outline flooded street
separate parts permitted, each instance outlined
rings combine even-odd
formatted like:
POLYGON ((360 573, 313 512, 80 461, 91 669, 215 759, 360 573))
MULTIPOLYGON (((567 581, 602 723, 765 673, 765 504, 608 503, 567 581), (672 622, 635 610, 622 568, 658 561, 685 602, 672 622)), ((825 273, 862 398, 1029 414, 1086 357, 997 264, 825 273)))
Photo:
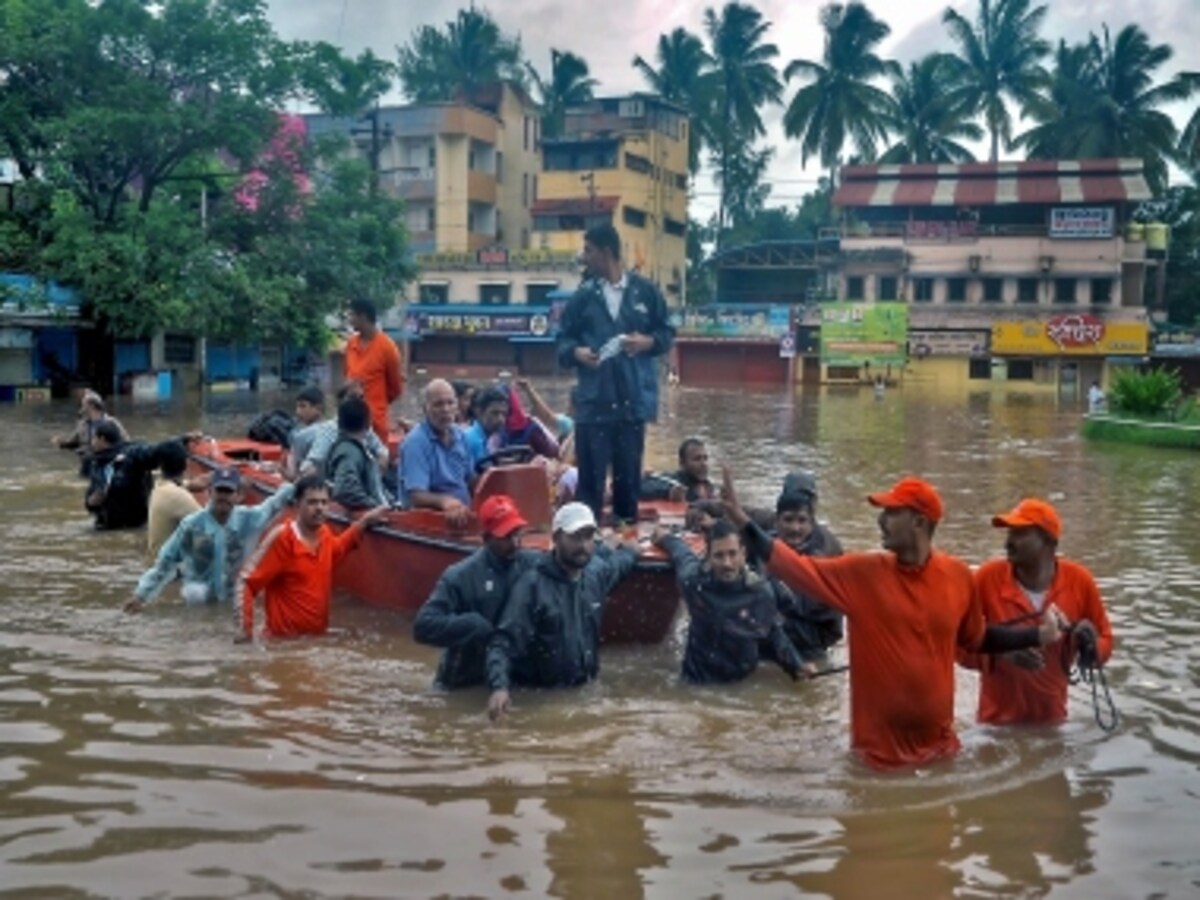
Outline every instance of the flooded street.
MULTIPOLYGON (((974 563, 1002 552, 1003 535, 988 520, 1029 493, 1051 498, 1065 521, 1061 552, 1093 569, 1108 607, 1118 644, 1107 672, 1123 722, 1112 736, 1097 728, 1084 687, 1073 688, 1070 722, 1061 729, 985 729, 973 725, 976 678, 959 669, 957 716, 965 751, 954 761, 899 775, 875 775, 849 758, 845 676, 794 685, 772 668, 731 689, 689 689, 678 682, 680 644, 605 649, 600 681, 580 691, 514 695, 514 713, 502 728, 487 724, 484 690, 446 695, 429 690, 437 653, 413 643, 407 617, 352 605, 336 607, 331 637, 262 647, 235 646, 229 611, 183 608, 173 590, 140 617, 120 613, 145 562, 145 532, 94 533, 83 509, 74 456, 48 444, 73 421, 72 404, 0 408, 0 488, 4 508, 0 598, 0 897, 314 897, 549 896, 594 898, 971 897, 1193 897, 1200 893, 1200 714, 1200 518, 1200 460, 1192 453, 1086 444, 1078 437, 1079 403, 997 389, 966 396, 905 387, 877 400, 870 391, 811 390, 803 394, 682 388, 668 393, 650 440, 648 464, 672 466, 678 440, 693 433, 708 441, 713 459, 733 462, 746 499, 771 504, 787 468, 809 467, 819 473, 820 513, 850 550, 877 547, 875 519, 863 496, 910 472, 938 484, 948 507, 937 545, 974 563)), ((227 396, 210 399, 207 409, 116 406, 134 437, 161 438, 199 425, 212 434, 241 433, 263 398, 227 396)), ((561 405, 566 385, 546 392, 561 405)))

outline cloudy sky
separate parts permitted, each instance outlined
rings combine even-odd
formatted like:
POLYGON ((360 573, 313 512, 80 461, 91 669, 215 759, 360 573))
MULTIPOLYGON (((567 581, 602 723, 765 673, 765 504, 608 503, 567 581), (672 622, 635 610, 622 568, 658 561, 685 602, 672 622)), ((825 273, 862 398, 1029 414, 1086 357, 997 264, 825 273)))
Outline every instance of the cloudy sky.
MULTIPOLYGON (((705 7, 718 5, 716 0, 572 0, 493 0, 478 5, 488 8, 506 32, 519 34, 527 56, 539 67, 548 67, 550 47, 572 51, 586 58, 603 94, 618 94, 646 87, 630 62, 635 53, 651 59, 659 36, 680 25, 701 34, 705 7)), ((395 59, 397 45, 406 44, 412 31, 423 24, 444 25, 467 0, 269 0, 270 16, 283 38, 332 41, 354 55, 368 46, 384 58, 395 59)), ((1200 0, 1057 0, 1050 5, 1045 34, 1050 39, 1080 40, 1106 22, 1113 33, 1136 19, 1155 42, 1170 42, 1177 51, 1165 74, 1200 68, 1200 0)), ((882 52, 904 62, 938 49, 952 49, 940 20, 948 0, 875 1, 868 4, 887 21, 893 31, 882 52)), ((757 0, 756 4, 773 24, 768 36, 780 49, 781 67, 793 58, 818 59, 823 45, 817 17, 824 0, 757 0)), ((782 107, 767 112, 768 141, 778 149, 769 175, 773 186, 771 205, 791 204, 813 187, 818 167, 801 168, 799 148, 784 138, 779 123, 782 107)), ((712 185, 701 178, 692 211, 701 215, 714 206, 712 185)), ((976 8, 975 0, 950 0, 950 4, 971 18, 976 8)), ((1191 110, 1171 110, 1181 123, 1191 110)), ((797 88, 791 84, 785 92, 785 102, 797 88)))

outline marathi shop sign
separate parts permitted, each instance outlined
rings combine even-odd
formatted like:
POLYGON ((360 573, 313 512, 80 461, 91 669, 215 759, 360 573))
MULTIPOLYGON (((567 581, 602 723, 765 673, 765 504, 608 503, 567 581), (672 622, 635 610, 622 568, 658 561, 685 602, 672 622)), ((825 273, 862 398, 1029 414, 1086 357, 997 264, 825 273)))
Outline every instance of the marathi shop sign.
POLYGON ((1056 207, 1051 210, 1049 234, 1051 238, 1078 239, 1094 239, 1111 238, 1114 234, 1115 216, 1113 207, 1088 207, 1072 208, 1056 207))
POLYGON ((936 357, 974 357, 987 355, 991 337, 990 332, 985 330, 965 331, 925 331, 909 331, 907 338, 909 354, 917 358, 936 357))
POLYGON ((1184 357, 1200 357, 1200 334, 1192 332, 1168 332, 1155 334, 1153 350, 1154 355, 1159 356, 1184 357))
POLYGON ((1065 314, 1042 320, 995 324, 992 329, 991 338, 992 353, 1004 355, 1053 356, 1070 355, 1143 355, 1147 353, 1149 333, 1146 323, 1108 322, 1090 314, 1065 314))
POLYGON ((759 307, 751 309, 726 306, 686 308, 677 327, 677 335, 685 337, 699 337, 733 339, 761 338, 776 343, 786 334, 791 333, 791 309, 786 306, 759 307))
POLYGON ((557 317, 554 310, 545 310, 517 312, 509 311, 494 313, 457 313, 410 310, 405 318, 405 333, 411 337, 438 335, 454 336, 503 337, 531 335, 535 337, 546 337, 557 328, 557 317))
POLYGON ((905 363, 908 334, 908 305, 901 303, 878 302, 874 303, 830 303, 821 305, 822 320, 820 328, 821 360, 822 364, 839 366, 886 365, 901 365, 905 363))

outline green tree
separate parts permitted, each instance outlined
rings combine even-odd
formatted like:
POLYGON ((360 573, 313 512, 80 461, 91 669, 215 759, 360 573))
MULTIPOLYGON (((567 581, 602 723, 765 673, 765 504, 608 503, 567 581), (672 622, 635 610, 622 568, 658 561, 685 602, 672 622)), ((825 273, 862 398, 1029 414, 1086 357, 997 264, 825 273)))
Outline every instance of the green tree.
POLYGON ((1185 74, 1156 84, 1156 71, 1170 60, 1174 52, 1168 44, 1154 45, 1138 25, 1128 25, 1112 39, 1106 26, 1099 37, 1093 33, 1086 44, 1073 47, 1059 45, 1048 96, 1030 107, 1030 116, 1038 124, 1017 139, 1031 157, 1072 159, 1130 157, 1143 159, 1148 182, 1157 196, 1167 190, 1168 162, 1176 156, 1180 135, 1171 117, 1160 108, 1166 104, 1185 100, 1192 95, 1196 82, 1185 74))
POLYGON ((303 48, 298 66, 300 84, 307 96, 326 114, 342 117, 359 117, 391 89, 397 66, 379 58, 369 49, 352 58, 344 56, 339 49, 324 41, 303 48))
POLYGON ((962 60, 947 54, 932 54, 910 65, 907 71, 893 75, 891 102, 885 116, 886 128, 897 138, 878 160, 885 164, 916 163, 955 163, 974 162, 975 156, 960 142, 981 140, 984 132, 971 118, 970 113, 955 99, 960 95, 953 89, 964 77, 962 60))
POLYGON ((598 83, 596 79, 589 77, 589 67, 585 60, 575 54, 552 49, 550 74, 544 80, 532 65, 528 65, 528 72, 537 89, 542 107, 542 134, 547 137, 556 137, 562 135, 566 110, 570 107, 585 103, 593 98, 593 92, 598 83))
POLYGON ((699 171, 703 147, 714 145, 712 134, 712 80, 705 76, 714 61, 699 37, 678 26, 668 35, 660 35, 655 54, 656 67, 639 55, 633 58, 633 64, 653 91, 663 98, 686 108, 690 115, 689 142, 689 170, 693 176, 699 171))
POLYGON ((475 88, 501 81, 510 81, 523 84, 525 75, 520 39, 506 36, 487 10, 459 10, 455 19, 447 23, 444 31, 432 26, 423 26, 414 33, 408 45, 398 48, 398 75, 405 94, 415 102, 451 101, 470 94, 475 88))
MULTIPOLYGON (((1200 123, 1200 106, 1190 116, 1181 134, 1177 152, 1181 163, 1192 171, 1193 181, 1200 181, 1200 123)), ((1200 89, 1200 72, 1185 72, 1180 76, 1188 81, 1192 86, 1194 90, 1200 89)))
POLYGON ((801 138, 802 162, 814 155, 831 173, 837 169, 846 142, 850 138, 861 156, 873 159, 877 142, 885 138, 891 104, 887 92, 871 83, 882 76, 898 74, 898 66, 878 56, 877 48, 890 32, 889 26, 877 18, 860 2, 829 4, 821 9, 820 19, 825 35, 825 45, 821 62, 794 59, 784 71, 784 78, 800 77, 810 82, 796 93, 788 107, 783 120, 786 135, 801 138))
POLYGON ((761 111, 764 106, 781 102, 782 87, 775 61, 779 52, 775 44, 764 42, 771 25, 756 8, 746 4, 729 2, 718 12, 711 7, 705 10, 705 29, 708 34, 713 65, 709 74, 713 103, 713 130, 716 148, 717 176, 721 194, 717 217, 717 239, 719 244, 726 222, 726 210, 736 176, 734 151, 749 145, 765 134, 761 111))
POLYGON ((1001 138, 1007 147, 1012 147, 1012 119, 1005 101, 1015 102, 1023 111, 1037 101, 1037 92, 1046 83, 1048 76, 1040 61, 1050 52, 1050 46, 1039 34, 1048 8, 1044 5, 1031 8, 1033 0, 979 0, 979 10, 974 24, 952 8, 945 9, 943 20, 968 70, 959 98, 969 109, 982 114, 990 140, 989 160, 998 161, 1001 138))

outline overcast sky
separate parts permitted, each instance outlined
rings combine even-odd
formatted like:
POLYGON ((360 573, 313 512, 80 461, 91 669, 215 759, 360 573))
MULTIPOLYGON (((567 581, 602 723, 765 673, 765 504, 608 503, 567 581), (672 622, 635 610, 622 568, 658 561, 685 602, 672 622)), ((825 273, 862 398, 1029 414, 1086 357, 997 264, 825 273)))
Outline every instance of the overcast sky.
MULTIPOLYGON (((561 0, 494 0, 476 5, 487 8, 506 32, 519 34, 526 54, 538 68, 548 68, 550 47, 575 52, 586 59, 604 94, 617 94, 646 88, 630 61, 636 53, 652 60, 659 35, 681 26, 702 34, 704 8, 719 5, 713 0, 604 0, 599 3, 561 0)), ((445 25, 466 2, 447 0, 269 0, 270 16, 282 38, 328 41, 355 55, 367 46, 384 58, 395 59, 397 46, 407 42, 412 31, 423 24, 445 25)), ((1051 3, 1044 35, 1049 39, 1079 40, 1106 22, 1113 34, 1135 19, 1156 43, 1169 42, 1176 53, 1164 74, 1200 69, 1200 0, 1056 0, 1051 3)), ((891 26, 891 35, 881 50, 904 63, 935 50, 953 49, 940 19, 948 0, 879 0, 867 4, 891 26)), ((767 37, 780 48, 780 69, 794 58, 819 59, 823 45, 817 14, 825 0, 757 0, 756 5, 773 25, 767 37)), ((813 187, 819 169, 810 161, 807 170, 801 167, 799 147, 784 137, 780 124, 782 106, 766 111, 770 131, 767 140, 778 149, 769 174, 773 189, 769 205, 792 204, 813 187)), ((715 205, 711 182, 701 178, 693 204, 693 217, 704 218, 715 205)), ((950 4, 969 17, 975 16, 976 0, 951 0, 950 4)), ((1191 109, 1171 110, 1181 124, 1191 109)), ((785 103, 797 87, 788 85, 785 103)), ((986 156, 986 147, 978 147, 977 155, 986 156)))

